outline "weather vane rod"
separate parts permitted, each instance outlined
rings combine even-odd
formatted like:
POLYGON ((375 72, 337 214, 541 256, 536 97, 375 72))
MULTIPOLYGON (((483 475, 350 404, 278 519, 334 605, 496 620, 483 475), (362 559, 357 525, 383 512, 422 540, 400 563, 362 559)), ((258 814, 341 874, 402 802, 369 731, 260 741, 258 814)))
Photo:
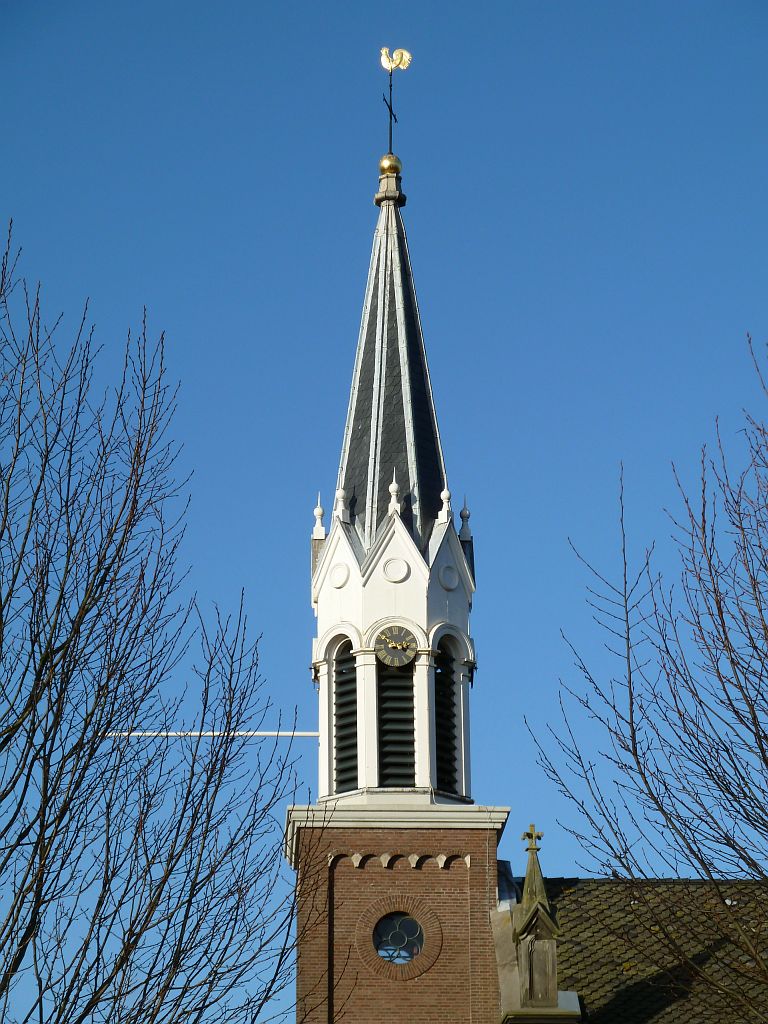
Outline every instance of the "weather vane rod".
POLYGON ((403 70, 407 69, 413 59, 410 52, 401 48, 395 49, 390 57, 389 48, 381 48, 381 64, 389 76, 389 99, 384 93, 383 100, 389 112, 388 152, 393 153, 393 123, 398 123, 393 107, 393 71, 397 68, 403 70))

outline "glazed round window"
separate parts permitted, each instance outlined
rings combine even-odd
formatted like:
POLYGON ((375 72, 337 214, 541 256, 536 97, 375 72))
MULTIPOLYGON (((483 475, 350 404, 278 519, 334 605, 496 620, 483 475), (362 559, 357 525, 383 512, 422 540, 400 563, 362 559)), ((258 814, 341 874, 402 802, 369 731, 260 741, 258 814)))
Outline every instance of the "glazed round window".
POLYGON ((373 943, 377 953, 383 959, 394 964, 404 964, 410 962, 421 952, 424 944, 424 935, 421 925, 410 915, 403 913, 390 913, 380 919, 374 928, 373 943))

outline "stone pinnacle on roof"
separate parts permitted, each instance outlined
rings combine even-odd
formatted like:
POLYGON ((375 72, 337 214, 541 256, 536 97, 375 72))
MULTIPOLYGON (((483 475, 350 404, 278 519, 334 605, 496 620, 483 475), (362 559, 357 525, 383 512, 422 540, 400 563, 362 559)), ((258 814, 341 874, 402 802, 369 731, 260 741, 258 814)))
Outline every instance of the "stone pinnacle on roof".
POLYGON ((525 911, 538 904, 549 912, 549 903, 538 857, 539 846, 537 841, 543 837, 543 832, 537 832, 532 823, 526 832, 521 836, 521 840, 527 840, 528 860, 523 888, 522 905, 525 911))
POLYGON ((395 477, 399 485, 402 521, 420 548, 424 548, 443 505, 441 495, 447 484, 406 237, 400 210, 407 200, 401 188, 401 162, 390 152, 380 160, 379 188, 374 200, 380 211, 375 231, 337 486, 344 489, 351 520, 364 548, 369 548, 388 513, 390 499, 389 484, 395 477))

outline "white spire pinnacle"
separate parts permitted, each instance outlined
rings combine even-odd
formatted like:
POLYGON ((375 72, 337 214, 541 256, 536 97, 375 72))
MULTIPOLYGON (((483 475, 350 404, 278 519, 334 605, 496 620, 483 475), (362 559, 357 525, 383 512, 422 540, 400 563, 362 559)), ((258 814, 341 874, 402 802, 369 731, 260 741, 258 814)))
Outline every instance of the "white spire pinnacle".
POLYGON ((346 495, 343 487, 339 487, 336 492, 333 516, 346 523, 350 523, 350 514, 346 504, 346 495))
POLYGON ((467 506, 467 500, 465 495, 463 508, 461 509, 460 516, 462 524, 459 534, 459 538, 463 541, 467 541, 472 540, 472 532, 469 523, 470 516, 471 514, 467 506))
POLYGON ((393 470, 393 478, 389 487, 390 499, 388 509, 389 514, 395 513, 399 515, 401 510, 401 506, 399 501, 400 489, 396 479, 396 470, 393 470))
POLYGON ((326 536, 326 531, 323 522, 324 510, 321 504, 320 492, 318 492, 317 500, 317 504, 314 510, 315 523, 312 534, 312 540, 325 540, 326 536))
POLYGON ((437 519, 438 523, 446 523, 452 520, 453 515, 450 502, 451 500, 451 493, 446 486, 441 492, 440 496, 442 503, 442 508, 438 515, 437 519))

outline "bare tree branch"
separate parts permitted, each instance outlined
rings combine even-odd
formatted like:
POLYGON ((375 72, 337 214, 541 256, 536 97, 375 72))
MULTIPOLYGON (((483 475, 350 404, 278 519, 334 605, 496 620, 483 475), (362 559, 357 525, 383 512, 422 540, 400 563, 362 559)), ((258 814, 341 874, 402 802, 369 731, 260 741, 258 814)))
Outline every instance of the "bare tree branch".
POLYGON ((39 291, 19 280, 9 238, 0 269, 0 1018, 10 1024, 252 1022, 263 1018, 292 975, 293 895, 281 875, 282 826, 277 816, 296 786, 291 751, 279 738, 252 740, 273 718, 243 608, 205 620, 197 604, 183 601, 178 560, 184 530, 185 490, 175 477, 178 448, 168 435, 177 393, 168 380, 163 339, 150 341, 145 319, 138 337, 128 337, 117 386, 100 394, 96 386, 99 351, 85 311, 69 346, 61 342, 62 320, 46 328, 39 291), (185 723, 177 675, 182 671, 196 679, 187 697, 197 712, 185 723), (169 730, 191 734, 169 740, 169 730), (127 734, 144 730, 140 742, 127 734))
MULTIPOLYGON (((690 495, 675 472, 682 509, 672 520, 681 569, 678 587, 669 586, 654 572, 651 548, 633 573, 629 564, 622 474, 619 499, 620 567, 617 584, 580 557, 596 580, 587 597, 616 659, 617 674, 600 679, 571 646, 583 685, 562 687, 562 728, 550 730, 550 743, 539 743, 540 760, 548 775, 579 808, 582 825, 574 830, 594 870, 623 880, 630 886, 640 926, 634 932, 646 958, 675 956, 693 980, 708 986, 713 1008, 720 1007, 729 1020, 768 1021, 768 599, 768 429, 760 420, 745 416, 746 466, 737 473, 729 466, 719 433, 714 457, 702 450, 698 492, 690 495), (579 732, 585 718, 596 723, 604 739, 599 755, 589 758, 579 732), (679 885, 659 888, 646 883, 670 875, 683 877, 679 885), (745 883, 738 899, 732 899, 734 879, 745 883), (696 908, 684 879, 695 879, 696 908)), ((765 394, 765 380, 750 340, 750 349, 765 394)))

